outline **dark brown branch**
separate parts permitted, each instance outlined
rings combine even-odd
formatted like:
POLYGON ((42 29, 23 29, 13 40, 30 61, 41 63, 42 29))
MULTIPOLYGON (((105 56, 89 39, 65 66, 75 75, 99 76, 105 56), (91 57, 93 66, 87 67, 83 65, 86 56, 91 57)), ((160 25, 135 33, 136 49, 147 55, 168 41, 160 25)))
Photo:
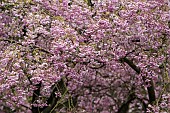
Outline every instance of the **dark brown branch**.
MULTIPOLYGON (((32 102, 33 105, 35 103, 36 105, 36 99, 37 101, 40 95, 40 93, 41 83, 35 85, 37 89, 33 91, 32 102)), ((39 107, 34 107, 36 106, 32 105, 32 110, 31 108, 32 113, 39 113, 39 107)))
POLYGON ((103 67, 107 64, 106 63, 97 59, 95 59, 93 60, 99 64, 97 65, 88 66, 90 67, 88 68, 94 69, 98 69, 103 67))
POLYGON ((57 103, 57 102, 62 98, 58 96, 57 98, 55 93, 61 93, 62 96, 67 90, 67 89, 64 82, 63 78, 53 86, 52 87, 53 90, 50 96, 47 101, 47 105, 50 105, 46 107, 45 106, 42 110, 41 109, 42 113, 48 113, 54 108, 57 103))
MULTIPOLYGON (((38 50, 46 53, 51 55, 55 55, 53 53, 49 52, 49 51, 42 48, 36 45, 29 45, 29 48, 38 49, 38 50)), ((13 43, 26 47, 28 46, 26 46, 21 43, 14 40, 6 39, 0 39, 0 41, 5 41, 11 43, 13 43)))
POLYGON ((133 94, 130 94, 126 102, 123 103, 120 108, 119 108, 117 113, 127 113, 129 108, 129 104, 134 100, 136 99, 135 93, 131 93, 133 94))
MULTIPOLYGON (((149 83, 150 87, 149 85, 147 88, 149 99, 149 103, 152 104, 153 104, 153 103, 156 99, 154 88, 153 81, 151 78, 149 83)), ((125 58, 121 58, 120 61, 123 62, 127 63, 129 66, 139 74, 141 73, 139 72, 141 72, 139 67, 138 67, 133 63, 134 62, 128 59, 129 58, 123 57, 125 58)), ((142 77, 145 82, 146 78, 144 77, 142 77)))
POLYGON ((91 0, 86 0, 89 2, 87 3, 88 5, 89 6, 93 7, 94 5, 91 0))
MULTIPOLYGON (((9 5, 0 6, 0 9, 3 11, 11 9, 16 5, 11 4, 7 4, 9 5)), ((2 2, 1 0, 0 2, 2 2)))
POLYGON ((101 63, 100 65, 96 66, 89 66, 89 68, 93 69, 97 69, 101 68, 105 66, 105 63, 101 63))
POLYGON ((150 83, 149 81, 150 86, 148 87, 147 88, 149 99, 149 103, 152 104, 153 104, 154 101, 155 103, 156 98, 154 89, 153 80, 151 79, 150 83))
POLYGON ((140 74, 140 68, 136 66, 133 62, 133 61, 130 60, 125 57, 123 58, 122 58, 119 60, 123 63, 124 61, 126 63, 134 70, 139 74, 140 74))

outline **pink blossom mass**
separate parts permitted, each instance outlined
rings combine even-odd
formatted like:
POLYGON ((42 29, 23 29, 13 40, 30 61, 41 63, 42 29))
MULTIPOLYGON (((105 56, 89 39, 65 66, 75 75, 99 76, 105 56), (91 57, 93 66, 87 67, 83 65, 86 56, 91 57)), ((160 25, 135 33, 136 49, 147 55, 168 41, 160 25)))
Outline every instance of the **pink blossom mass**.
POLYGON ((1 0, 0 3, 0 113, 170 113, 170 1, 166 0, 1 0))

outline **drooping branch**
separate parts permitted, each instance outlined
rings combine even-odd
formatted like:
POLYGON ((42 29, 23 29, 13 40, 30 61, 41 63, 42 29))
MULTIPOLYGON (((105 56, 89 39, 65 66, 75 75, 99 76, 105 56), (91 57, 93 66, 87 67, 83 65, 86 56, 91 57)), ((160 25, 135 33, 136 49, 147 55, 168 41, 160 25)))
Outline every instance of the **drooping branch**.
POLYGON ((32 102, 33 106, 32 104, 32 110, 31 108, 32 113, 39 113, 39 107, 35 106, 34 107, 34 102, 36 105, 36 99, 37 101, 40 95, 41 81, 40 83, 35 85, 37 89, 33 91, 32 102))
POLYGON ((129 60, 128 58, 124 57, 125 58, 121 58, 120 61, 123 62, 127 63, 129 66, 139 74, 140 74, 140 68, 136 66, 133 62, 134 61, 129 60))
POLYGON ((50 105, 46 107, 45 106, 42 110, 42 113, 50 113, 55 106, 61 98, 61 96, 56 96, 56 93, 61 93, 61 95, 64 95, 65 92, 67 92, 67 89, 64 82, 63 78, 53 86, 52 87, 52 92, 50 96, 47 101, 47 105, 50 105))
POLYGON ((156 98, 154 89, 153 80, 151 79, 152 80, 148 83, 151 85, 147 87, 148 94, 149 98, 149 103, 152 104, 153 104, 154 101, 155 103, 156 98))
POLYGON ((87 2, 88 6, 89 6, 93 7, 94 5, 91 0, 87 0, 88 4, 87 2))
POLYGON ((103 67, 107 64, 105 62, 95 59, 95 60, 98 64, 99 65, 95 65, 89 66, 89 68, 94 69, 98 69, 103 67))
MULTIPOLYGON (((40 47, 36 45, 32 45, 34 44, 27 46, 30 48, 37 49, 40 51, 44 52, 53 56, 54 54, 45 49, 40 47)), ((21 43, 14 40, 8 39, 0 39, 0 41, 3 41, 11 43, 17 44, 21 46, 28 47, 25 45, 24 45, 21 43)))
MULTIPOLYGON (((154 88, 153 81, 151 78, 149 83, 150 87, 149 85, 147 88, 149 99, 149 103, 152 104, 153 104, 153 103, 156 99, 155 92, 154 88)), ((125 58, 121 58, 120 61, 123 63, 124 62, 128 64, 136 73, 137 71, 137 74, 140 74, 141 73, 140 68, 141 67, 137 67, 133 62, 134 61, 129 60, 128 58, 124 57, 125 58)), ((144 77, 141 78, 145 81, 147 79, 144 77)))
POLYGON ((120 108, 119 108, 117 113, 127 113, 129 108, 129 104, 134 100, 136 99, 135 93, 133 92, 134 93, 130 94, 126 102, 123 103, 120 108))
MULTIPOLYGON (((149 85, 147 88, 149 99, 149 103, 152 104, 153 104, 153 101, 154 103, 156 99, 155 92, 153 82, 153 81, 151 78, 149 83, 150 87, 149 85)), ((124 62, 128 64, 137 74, 140 74, 141 73, 140 68, 136 66, 133 62, 134 61, 129 60, 128 58, 124 57, 125 58, 122 58, 119 60, 123 63, 124 62)), ((147 79, 144 77, 141 78, 145 81, 147 79)))

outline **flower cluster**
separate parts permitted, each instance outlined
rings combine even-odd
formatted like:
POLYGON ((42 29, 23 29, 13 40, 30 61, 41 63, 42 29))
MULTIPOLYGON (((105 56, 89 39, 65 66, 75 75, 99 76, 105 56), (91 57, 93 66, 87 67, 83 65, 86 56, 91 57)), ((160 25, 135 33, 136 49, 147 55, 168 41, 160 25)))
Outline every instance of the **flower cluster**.
POLYGON ((98 0, 82 0, 78 1, 74 0, 25 0, 20 2, 11 0, 7 2, 3 1, 0 6, 0 75, 0 107, 0 111, 7 112, 29 112, 36 113, 40 112, 44 113, 57 111, 62 112, 86 112, 103 113, 141 112, 166 112, 170 111, 169 107, 170 79, 170 64, 169 60, 170 54, 170 22, 169 7, 167 2, 153 1, 130 1, 106 0, 102 1, 98 0))

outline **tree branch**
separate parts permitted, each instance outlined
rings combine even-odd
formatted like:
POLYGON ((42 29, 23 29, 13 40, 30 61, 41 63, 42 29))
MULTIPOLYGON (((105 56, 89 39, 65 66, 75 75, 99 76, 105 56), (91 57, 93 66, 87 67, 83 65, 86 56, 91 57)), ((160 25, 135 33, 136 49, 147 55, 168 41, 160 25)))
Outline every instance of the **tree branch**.
POLYGON ((131 68, 137 72, 137 74, 140 74, 140 68, 136 66, 133 62, 133 61, 130 60, 125 57, 123 58, 122 58, 119 60, 123 63, 124 62, 128 64, 131 68))
MULTIPOLYGON (((153 81, 151 78, 149 83, 150 87, 149 85, 147 88, 149 99, 149 103, 152 104, 153 104, 153 103, 156 99, 154 88, 153 81)), ((121 58, 120 60, 123 64, 124 61, 126 63, 134 70, 139 74, 141 73, 140 68, 136 66, 133 62, 134 61, 129 60, 128 58, 124 57, 125 58, 121 58)), ((141 78, 145 81, 147 79, 144 77, 141 78)))
MULTIPOLYGON (((31 45, 27 46, 30 48, 37 49, 40 51, 44 52, 53 56, 54 54, 50 52, 49 51, 42 48, 36 45, 31 45)), ((21 43, 14 40, 6 39, 0 39, 0 41, 5 41, 10 43, 14 43, 22 46, 27 47, 21 43)))
MULTIPOLYGON (((33 105, 35 103, 36 105, 36 99, 37 101, 40 95, 41 81, 40 83, 35 85, 37 88, 37 89, 33 91, 32 102, 33 105)), ((32 110, 31 108, 32 113, 39 113, 39 107, 34 107, 36 106, 32 105, 32 110)))
POLYGON ((135 99, 136 99, 135 93, 133 92, 134 93, 130 94, 126 102, 123 103, 120 108, 119 108, 117 113, 127 113, 129 108, 129 104, 135 99))
POLYGON ((66 91, 67 89, 64 82, 63 78, 53 86, 52 87, 53 90, 50 96, 47 101, 47 104, 50 106, 45 107, 41 110, 42 112, 43 113, 50 113, 50 111, 54 108, 57 103, 57 102, 62 98, 58 96, 57 98, 55 93, 59 92, 59 94, 60 92, 62 96, 66 91))

